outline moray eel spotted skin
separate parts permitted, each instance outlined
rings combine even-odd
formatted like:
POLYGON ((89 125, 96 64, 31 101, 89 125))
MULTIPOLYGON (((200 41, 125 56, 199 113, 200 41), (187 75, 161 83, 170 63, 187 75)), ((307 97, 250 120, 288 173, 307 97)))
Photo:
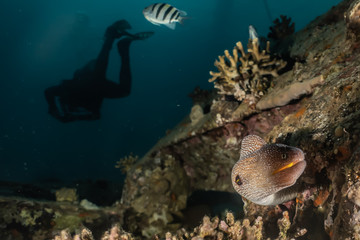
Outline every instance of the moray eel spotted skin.
POLYGON ((295 184, 296 181, 304 171, 306 164, 303 151, 298 148, 289 146, 282 144, 267 144, 261 137, 254 135, 247 135, 242 141, 239 161, 235 164, 232 170, 231 178, 234 189, 245 198, 259 205, 276 205, 287 201, 295 197, 298 191, 295 184))

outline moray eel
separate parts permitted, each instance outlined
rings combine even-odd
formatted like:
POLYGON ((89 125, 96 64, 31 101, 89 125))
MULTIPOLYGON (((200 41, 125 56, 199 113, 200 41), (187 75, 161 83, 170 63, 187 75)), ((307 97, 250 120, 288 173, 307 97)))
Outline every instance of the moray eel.
POLYGON ((240 158, 233 167, 231 177, 232 183, 235 190, 243 197, 259 205, 276 205, 290 200, 296 196, 298 190, 295 184, 297 180, 303 172, 306 166, 304 158, 304 154, 302 150, 298 148, 289 146, 282 144, 267 144, 261 137, 254 135, 247 135, 242 141, 241 145, 240 158))

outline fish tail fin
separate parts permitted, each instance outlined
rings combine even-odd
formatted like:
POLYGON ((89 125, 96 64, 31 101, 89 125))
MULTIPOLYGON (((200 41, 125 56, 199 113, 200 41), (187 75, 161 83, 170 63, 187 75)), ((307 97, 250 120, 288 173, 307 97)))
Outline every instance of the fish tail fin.
POLYGON ((180 16, 185 17, 183 16, 187 16, 187 12, 180 10, 178 10, 180 14, 180 16))
POLYGON ((183 25, 184 24, 184 20, 191 19, 191 17, 181 17, 183 16, 179 17, 178 22, 183 25))

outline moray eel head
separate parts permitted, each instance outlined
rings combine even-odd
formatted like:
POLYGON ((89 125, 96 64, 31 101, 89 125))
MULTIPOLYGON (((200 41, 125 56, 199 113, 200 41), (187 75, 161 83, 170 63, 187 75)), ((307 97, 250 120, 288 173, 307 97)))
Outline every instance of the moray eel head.
POLYGON ((293 185, 303 172, 306 166, 306 163, 304 159, 304 154, 301 149, 281 144, 268 144, 262 139, 255 135, 249 135, 243 139, 241 147, 240 159, 234 166, 232 170, 232 183, 235 190, 241 195, 251 201, 263 205, 271 205, 279 201, 275 198, 287 199, 284 196, 280 196, 279 192, 293 185))

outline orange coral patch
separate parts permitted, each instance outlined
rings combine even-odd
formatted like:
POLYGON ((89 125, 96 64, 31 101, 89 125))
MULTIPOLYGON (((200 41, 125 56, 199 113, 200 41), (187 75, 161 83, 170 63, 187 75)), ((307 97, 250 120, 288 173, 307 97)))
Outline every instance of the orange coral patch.
POLYGON ((90 216, 90 213, 86 212, 82 212, 77 215, 81 218, 85 218, 90 216))
POLYGON ((345 85, 343 89, 344 91, 348 91, 352 90, 352 85, 347 85, 346 86, 345 85))
POLYGON ((327 44, 326 46, 325 44, 324 50, 331 48, 332 44, 327 44))
POLYGON ((346 146, 342 145, 337 148, 338 152, 336 155, 336 159, 339 161, 343 161, 351 157, 351 153, 350 149, 346 146))
POLYGON ((357 42, 352 45, 352 49, 350 50, 355 50, 359 48, 360 47, 360 43, 358 42, 357 42))
POLYGON ((332 64, 335 64, 340 63, 345 61, 345 54, 344 53, 340 53, 332 62, 332 64))
POLYGON ((321 190, 319 193, 319 194, 315 200, 314 202, 314 206, 317 207, 323 204, 328 198, 330 194, 328 190, 321 190))
POLYGON ((298 118, 302 116, 305 112, 306 109, 307 108, 303 107, 301 108, 295 113, 295 117, 298 118))

